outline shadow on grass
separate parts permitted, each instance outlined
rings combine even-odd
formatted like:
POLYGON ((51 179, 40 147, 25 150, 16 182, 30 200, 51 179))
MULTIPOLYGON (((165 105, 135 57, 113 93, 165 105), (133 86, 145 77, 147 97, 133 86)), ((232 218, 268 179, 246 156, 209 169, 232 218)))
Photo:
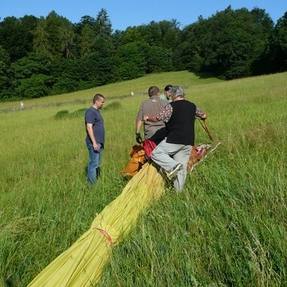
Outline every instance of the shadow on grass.
MULTIPOLYGON (((84 116, 87 109, 86 108, 82 108, 70 113, 68 110, 64 110, 58 111, 54 117, 57 120, 71 118, 83 117, 84 116)), ((105 107, 104 106, 103 111, 108 111, 113 110, 111 111, 117 110, 121 108, 121 104, 119 101, 116 101, 112 102, 105 107)))

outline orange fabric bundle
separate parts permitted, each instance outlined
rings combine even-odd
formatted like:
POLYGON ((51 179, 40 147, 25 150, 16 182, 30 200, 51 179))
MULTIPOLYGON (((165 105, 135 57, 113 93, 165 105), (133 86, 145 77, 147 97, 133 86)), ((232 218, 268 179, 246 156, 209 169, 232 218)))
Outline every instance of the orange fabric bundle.
MULTIPOLYGON (((131 177, 135 175, 141 168, 143 164, 147 161, 147 156, 143 146, 141 145, 134 145, 130 153, 130 157, 131 157, 128 163, 124 169, 122 171, 122 175, 125 176, 131 177)), ((221 143, 218 143, 212 150, 211 149, 212 146, 209 144, 203 144, 197 145, 192 147, 192 149, 190 153, 189 160, 187 166, 187 172, 191 172, 196 165, 205 158, 205 156, 209 153, 210 149, 212 152, 221 143)))
POLYGON ((188 163, 187 168, 188 171, 191 171, 196 164, 201 160, 204 158, 207 153, 207 152, 210 147, 209 145, 201 145, 197 146, 193 146, 190 154, 188 163))
POLYGON ((126 166, 122 171, 122 175, 125 176, 133 176, 140 170, 142 166, 145 162, 146 161, 145 157, 145 153, 144 149, 142 145, 134 145, 131 150, 130 155, 131 158, 126 166))

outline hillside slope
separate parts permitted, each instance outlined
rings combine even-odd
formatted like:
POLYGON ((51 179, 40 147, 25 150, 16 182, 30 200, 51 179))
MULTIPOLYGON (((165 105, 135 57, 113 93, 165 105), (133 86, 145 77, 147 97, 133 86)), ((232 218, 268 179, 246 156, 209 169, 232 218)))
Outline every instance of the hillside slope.
MULTIPOLYGON (((0 247, 0 278, 14 286, 24 286, 50 262, 77 239, 89 226, 95 216, 110 202, 119 195, 126 182, 120 177, 120 171, 128 159, 128 152, 134 141, 134 119, 140 102, 147 97, 146 90, 151 85, 179 84, 185 87, 188 98, 208 113, 208 124, 213 135, 222 141, 221 147, 188 178, 185 190, 179 194, 168 192, 164 198, 144 214, 137 226, 126 241, 115 249, 111 264, 107 266, 100 286, 282 286, 287 280, 286 179, 287 94, 286 73, 244 79, 225 82, 214 79, 200 79, 187 72, 154 74, 137 80, 114 84, 76 93, 45 98, 26 102, 26 110, 0 113, 0 168, 0 247), (96 91, 107 95, 107 104, 103 112, 107 133, 107 140, 101 179, 94 188, 88 188, 85 179, 85 168, 87 160, 87 153, 84 142, 83 109, 89 105, 88 101, 96 91), (131 98, 130 91, 137 94, 131 98)), ((208 138, 197 125, 197 142, 207 142, 208 138)), ((0 103, 1 109, 13 108, 14 103, 0 103)))

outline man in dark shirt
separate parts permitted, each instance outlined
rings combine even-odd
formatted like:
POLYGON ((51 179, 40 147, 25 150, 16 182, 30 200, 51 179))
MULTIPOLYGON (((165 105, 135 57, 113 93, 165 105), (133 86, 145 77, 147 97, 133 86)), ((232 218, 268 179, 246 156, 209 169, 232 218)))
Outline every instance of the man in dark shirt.
POLYGON ((104 104, 105 100, 104 96, 100 94, 96 94, 93 98, 93 105, 86 111, 85 116, 85 124, 87 136, 86 137, 86 144, 88 149, 89 155, 89 161, 88 165, 87 176, 88 182, 92 184, 96 183, 97 177, 99 173, 101 158, 104 147, 105 138, 105 134, 104 123, 100 110, 104 104))
POLYGON ((145 116, 144 119, 148 121, 156 121, 161 120, 166 123, 167 135, 165 139, 155 148, 151 156, 152 160, 164 170, 168 178, 173 180, 174 186, 177 191, 181 191, 184 186, 186 178, 186 173, 187 164, 192 147, 194 144, 194 126, 195 118, 199 116, 202 120, 206 118, 206 114, 199 110, 194 103, 185 100, 184 96, 184 92, 182 88, 178 86, 172 86, 171 95, 172 102, 168 105, 156 116, 145 116))

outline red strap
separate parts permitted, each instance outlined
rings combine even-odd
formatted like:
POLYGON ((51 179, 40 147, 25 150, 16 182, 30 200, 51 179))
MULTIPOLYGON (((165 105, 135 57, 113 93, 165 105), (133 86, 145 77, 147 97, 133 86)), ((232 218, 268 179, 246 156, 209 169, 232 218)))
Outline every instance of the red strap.
POLYGON ((147 139, 148 140, 144 140, 143 145, 144 150, 147 157, 150 158, 151 156, 152 151, 153 151, 156 146, 155 142, 151 140, 147 139))
POLYGON ((108 233, 106 230, 99 228, 95 228, 98 230, 99 230, 100 233, 106 238, 110 245, 114 244, 113 243, 112 238, 108 233))

